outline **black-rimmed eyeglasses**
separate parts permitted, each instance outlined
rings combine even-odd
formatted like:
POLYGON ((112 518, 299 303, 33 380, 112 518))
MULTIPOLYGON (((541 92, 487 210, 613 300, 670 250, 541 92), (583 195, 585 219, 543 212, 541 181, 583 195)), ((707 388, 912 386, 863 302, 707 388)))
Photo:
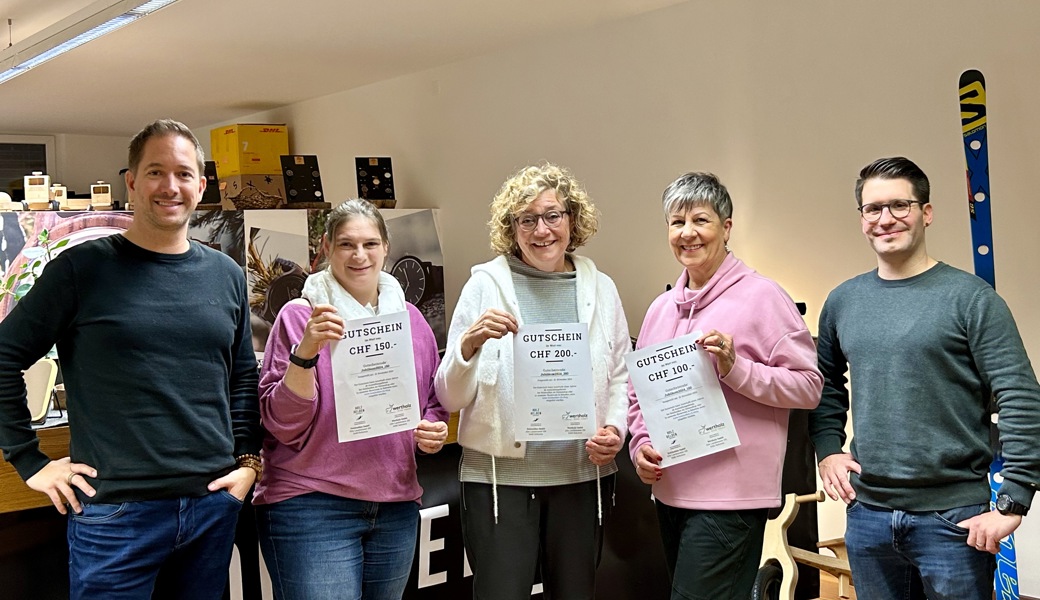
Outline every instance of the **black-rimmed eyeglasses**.
POLYGON ((563 217, 569 211, 562 211, 552 210, 541 214, 525 213, 513 219, 520 230, 527 232, 535 230, 540 219, 544 222, 548 228, 554 229, 562 223, 563 217))
POLYGON ((925 202, 914 200, 898 199, 885 204, 871 203, 862 205, 857 209, 865 220, 872 223, 879 221, 882 215, 883 211, 887 208, 893 218, 901 219, 909 215, 912 205, 916 203, 924 206, 925 202))

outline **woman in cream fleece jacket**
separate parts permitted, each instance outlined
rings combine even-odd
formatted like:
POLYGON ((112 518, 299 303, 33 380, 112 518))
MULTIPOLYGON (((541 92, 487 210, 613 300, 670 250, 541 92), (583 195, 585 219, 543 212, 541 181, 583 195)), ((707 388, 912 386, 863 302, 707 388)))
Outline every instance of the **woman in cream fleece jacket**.
POLYGON ((539 570, 548 597, 592 599, 602 539, 603 506, 612 497, 614 461, 626 435, 627 373, 623 356, 631 348, 627 323, 614 282, 598 271, 591 260, 571 253, 595 233, 597 216, 585 192, 569 173, 552 165, 525 168, 505 183, 492 204, 492 246, 500 256, 474 268, 456 307, 449 330, 447 351, 434 381, 439 399, 448 410, 460 411, 459 440, 464 449, 460 469, 462 487, 464 540, 474 575, 474 599, 526 600, 539 570), (522 324, 587 323, 588 327, 597 433, 588 440, 525 442, 514 439, 513 336, 522 324))

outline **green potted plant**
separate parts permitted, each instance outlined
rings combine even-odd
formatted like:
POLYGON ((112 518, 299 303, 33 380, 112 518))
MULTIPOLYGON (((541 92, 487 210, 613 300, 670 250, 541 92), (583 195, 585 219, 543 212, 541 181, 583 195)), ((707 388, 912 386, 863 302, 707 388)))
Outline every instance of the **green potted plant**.
POLYGON ((64 239, 52 244, 48 229, 43 229, 37 237, 37 246, 26 247, 21 251, 26 261, 21 267, 4 279, 0 285, 0 302, 8 296, 12 296, 15 302, 24 297, 40 275, 45 264, 53 258, 55 251, 67 245, 69 240, 64 239))

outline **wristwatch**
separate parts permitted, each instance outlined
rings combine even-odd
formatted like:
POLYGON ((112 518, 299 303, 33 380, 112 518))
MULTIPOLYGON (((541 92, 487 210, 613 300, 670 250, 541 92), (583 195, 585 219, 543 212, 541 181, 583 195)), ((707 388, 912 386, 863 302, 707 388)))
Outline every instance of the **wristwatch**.
POLYGON ((296 353, 299 344, 293 344, 290 349, 289 359, 291 363, 305 369, 313 368, 318 362, 319 356, 317 355, 309 359, 300 358, 296 353))
POLYGON ((1026 515, 1029 509, 1029 507, 1017 502, 1008 494, 999 494, 997 497, 996 508, 1001 514, 1008 515, 1026 515))

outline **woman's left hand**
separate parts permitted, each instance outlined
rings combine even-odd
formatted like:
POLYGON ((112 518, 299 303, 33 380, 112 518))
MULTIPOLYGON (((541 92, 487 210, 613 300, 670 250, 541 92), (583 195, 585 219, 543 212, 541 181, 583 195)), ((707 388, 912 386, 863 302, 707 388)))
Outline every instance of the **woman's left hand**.
POLYGON ((609 425, 603 428, 599 428, 595 436, 587 440, 585 447, 591 462, 599 466, 603 466, 610 463, 621 449, 624 441, 620 438, 618 430, 613 426, 609 425))
POLYGON ((696 341, 701 345, 711 354, 715 356, 718 373, 725 378, 733 367, 736 356, 733 344, 733 338, 716 330, 713 329, 696 341))
POLYGON ((448 428, 446 422, 432 422, 422 419, 414 431, 414 439, 419 449, 428 454, 432 454, 441 450, 448 435, 448 428))

